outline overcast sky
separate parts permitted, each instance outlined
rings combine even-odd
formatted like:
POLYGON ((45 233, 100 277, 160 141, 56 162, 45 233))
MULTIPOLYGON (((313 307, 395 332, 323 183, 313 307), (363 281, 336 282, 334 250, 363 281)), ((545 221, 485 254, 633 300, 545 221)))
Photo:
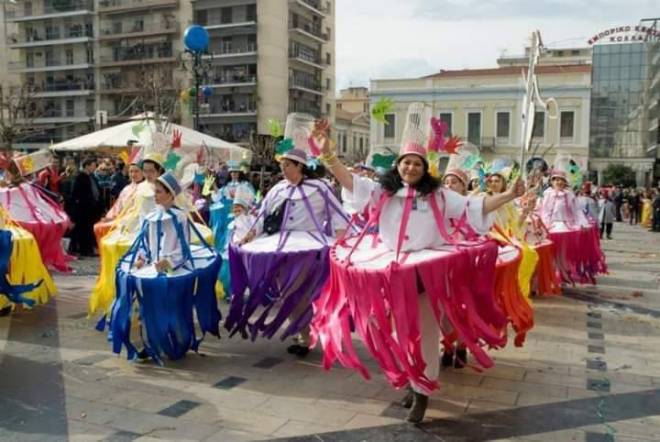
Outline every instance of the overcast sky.
POLYGON ((539 29, 547 47, 584 47, 592 34, 616 25, 636 25, 641 18, 660 17, 660 0, 399 0, 336 0, 337 29, 336 42, 337 74, 337 87, 369 86, 369 79, 420 76, 433 73, 441 69, 457 69, 495 66, 497 57, 504 52, 510 55, 521 54, 532 30, 539 29))

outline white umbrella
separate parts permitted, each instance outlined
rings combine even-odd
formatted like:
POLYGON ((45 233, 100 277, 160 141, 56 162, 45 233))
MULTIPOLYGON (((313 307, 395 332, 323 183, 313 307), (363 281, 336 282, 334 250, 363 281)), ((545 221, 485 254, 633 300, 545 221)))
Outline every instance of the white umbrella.
MULTIPOLYGON (((54 151, 82 151, 107 148, 126 148, 131 140, 134 146, 149 146, 153 144, 153 135, 159 131, 157 124, 152 115, 146 115, 142 114, 132 118, 131 121, 52 145, 50 149, 54 151)), ((167 138, 171 140, 176 132, 180 135, 181 148, 186 152, 204 146, 212 152, 219 153, 221 157, 239 160, 250 154, 248 150, 239 146, 205 134, 183 126, 162 121, 160 125, 163 132, 167 138)))

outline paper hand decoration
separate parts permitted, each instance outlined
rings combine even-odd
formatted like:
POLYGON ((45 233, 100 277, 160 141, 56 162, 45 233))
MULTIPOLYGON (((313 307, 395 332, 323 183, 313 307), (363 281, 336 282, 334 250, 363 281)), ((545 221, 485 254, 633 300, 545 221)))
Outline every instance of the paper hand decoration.
POLYGON ((375 121, 383 123, 387 125, 388 124, 385 117, 386 114, 391 113, 394 107, 394 103, 391 98, 383 97, 376 102, 372 108, 371 114, 375 121))
POLYGON ((172 149, 177 149, 181 147, 182 132, 180 130, 174 129, 172 135, 172 141, 171 143, 172 149))

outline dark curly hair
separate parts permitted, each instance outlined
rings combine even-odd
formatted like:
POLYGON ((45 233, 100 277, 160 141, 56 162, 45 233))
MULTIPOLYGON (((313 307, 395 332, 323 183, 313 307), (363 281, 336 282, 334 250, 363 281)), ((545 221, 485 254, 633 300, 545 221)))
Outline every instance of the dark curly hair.
POLYGON ((231 173, 238 172, 239 174, 238 180, 239 182, 248 181, 248 178, 245 172, 241 170, 239 171, 235 171, 237 170, 229 172, 231 177, 231 173))
POLYGON ((320 179, 326 177, 326 171, 325 167, 321 164, 317 164, 315 169, 310 168, 305 164, 294 160, 288 159, 297 165, 302 165, 302 173, 305 179, 320 179))
MULTIPOLYGON (((397 169, 398 160, 394 167, 389 170, 380 177, 379 181, 384 190, 391 196, 404 186, 403 181, 397 169)), ((434 192, 439 188, 441 184, 440 180, 430 175, 427 162, 423 160, 424 166, 424 174, 414 187, 419 193, 426 196, 434 192)))

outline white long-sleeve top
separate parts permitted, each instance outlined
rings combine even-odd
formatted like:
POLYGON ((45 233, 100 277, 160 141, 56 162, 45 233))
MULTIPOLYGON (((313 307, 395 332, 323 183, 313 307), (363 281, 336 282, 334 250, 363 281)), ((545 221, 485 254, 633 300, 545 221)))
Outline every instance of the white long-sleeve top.
POLYGON ((576 226, 585 227, 589 225, 589 222, 583 211, 579 209, 575 195, 569 190, 561 191, 549 188, 544 191, 542 203, 540 209, 540 214, 543 221, 549 229, 555 224, 562 223, 568 226, 576 226))
POLYGON ((271 214, 282 204, 287 201, 287 205, 282 222, 281 229, 285 231, 293 231, 314 232, 318 230, 315 220, 322 230, 333 236, 337 230, 344 229, 348 226, 348 216, 343 209, 341 204, 336 197, 331 186, 327 181, 318 179, 305 179, 299 185, 294 185, 285 180, 278 182, 268 193, 262 202, 254 228, 258 236, 263 232, 263 224, 265 217, 271 214), (305 203, 305 195, 310 206, 305 203))
POLYGON ((578 209, 584 213, 587 219, 593 222, 597 222, 599 215, 599 210, 597 201, 593 198, 584 195, 580 195, 576 197, 576 201, 578 209))
MULTIPOLYGON (((483 196, 463 196, 451 190, 443 188, 438 188, 433 195, 436 199, 440 211, 444 216, 443 223, 448 232, 452 231, 450 220, 458 221, 465 215, 470 226, 479 234, 486 234, 490 229, 494 218, 493 214, 483 215, 483 196)), ((431 196, 419 196, 415 198, 402 245, 401 250, 407 252, 439 247, 445 244, 445 239, 440 235, 429 199, 431 196)), ((404 212, 404 208, 408 187, 404 186, 384 204, 379 219, 379 237, 390 250, 396 250, 400 226, 404 212)), ((380 183, 353 174, 353 190, 351 198, 357 210, 362 210, 367 204, 376 208, 384 192, 380 183)))
POLYGON ((159 205, 145 217, 143 228, 145 229, 146 250, 142 249, 137 253, 146 261, 151 264, 166 258, 175 268, 184 261, 184 254, 182 242, 189 246, 190 244, 190 228, 187 213, 179 208, 173 207, 167 211, 159 205), (181 227, 181 231, 177 232, 176 226, 177 222, 181 227), (147 257, 147 249, 149 253, 147 257))

